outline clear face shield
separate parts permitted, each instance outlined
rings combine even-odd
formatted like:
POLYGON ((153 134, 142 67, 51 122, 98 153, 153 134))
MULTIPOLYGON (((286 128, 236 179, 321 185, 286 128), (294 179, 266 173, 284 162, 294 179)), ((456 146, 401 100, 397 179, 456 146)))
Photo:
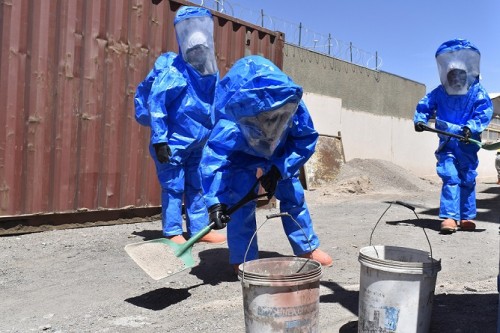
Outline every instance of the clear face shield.
POLYGON ((257 152, 268 158, 271 157, 275 150, 284 138, 287 131, 291 126, 292 122, 292 118, 296 111, 298 106, 298 103, 288 103, 279 108, 269 111, 259 113, 257 116, 240 118, 239 125, 249 145, 257 152))
POLYGON ((188 63, 202 75, 208 75, 216 73, 218 70, 215 57, 213 37, 213 20, 209 17, 194 17, 180 21, 175 26, 177 38, 184 61, 188 63))
POLYGON ((462 95, 466 94, 470 86, 479 76, 479 70, 480 54, 474 51, 466 49, 439 54, 436 58, 441 83, 449 95, 462 95))

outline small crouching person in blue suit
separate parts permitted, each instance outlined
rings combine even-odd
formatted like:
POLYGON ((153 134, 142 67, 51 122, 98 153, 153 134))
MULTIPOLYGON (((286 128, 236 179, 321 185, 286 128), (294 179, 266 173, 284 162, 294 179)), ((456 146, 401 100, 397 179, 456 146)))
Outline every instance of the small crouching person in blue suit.
POLYGON ((301 99, 303 90, 270 61, 260 56, 247 56, 236 62, 217 87, 215 108, 220 119, 216 124, 204 150, 201 163, 203 186, 211 221, 216 222, 217 228, 223 228, 227 225, 227 232, 229 252, 229 262, 237 274, 239 264, 258 258, 257 236, 249 244, 256 230, 256 201, 251 201, 228 217, 227 209, 235 204, 249 192, 257 181, 257 171, 259 167, 263 172, 260 183, 267 193, 276 197, 280 204, 280 211, 290 214, 297 223, 288 216, 282 216, 282 225, 295 255, 316 260, 324 266, 332 266, 332 258, 319 248, 319 239, 315 232, 305 199, 304 190, 298 177, 300 169, 314 152, 318 136, 305 104, 301 99), (249 248, 246 260, 244 254, 249 248))

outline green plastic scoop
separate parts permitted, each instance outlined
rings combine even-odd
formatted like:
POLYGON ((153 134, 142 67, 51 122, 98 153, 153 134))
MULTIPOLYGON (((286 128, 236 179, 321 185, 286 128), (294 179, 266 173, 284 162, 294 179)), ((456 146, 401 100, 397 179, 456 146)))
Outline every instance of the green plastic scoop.
MULTIPOLYGON (((192 252, 193 245, 213 229, 215 223, 211 222, 209 225, 194 235, 186 242, 182 244, 178 244, 166 238, 162 238, 146 241, 136 243, 128 244, 124 248, 127 253, 134 261, 141 268, 154 280, 159 280, 165 278, 183 271, 196 265, 192 252)), ((251 190, 236 204, 227 211, 229 216, 242 206, 249 202, 261 197, 268 196, 269 193, 257 194, 255 188, 259 183, 258 179, 251 190)))

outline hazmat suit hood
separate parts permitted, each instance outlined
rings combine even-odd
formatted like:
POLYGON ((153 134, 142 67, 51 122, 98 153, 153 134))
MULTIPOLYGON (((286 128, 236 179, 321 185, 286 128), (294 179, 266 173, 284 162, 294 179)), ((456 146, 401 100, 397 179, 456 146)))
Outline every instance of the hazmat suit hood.
POLYGON ((214 37, 213 19, 211 13, 205 8, 198 7, 182 6, 176 13, 174 24, 180 53, 184 61, 194 68, 200 75, 210 75, 218 72, 215 54, 215 50, 213 41, 214 37))
POLYGON ((468 91, 470 86, 477 80, 479 80, 480 70, 480 53, 476 46, 467 40, 463 39, 455 39, 442 43, 435 54, 441 83, 449 95, 465 95, 468 91))
POLYGON ((292 124, 292 119, 297 109, 303 93, 302 88, 296 84, 275 65, 270 61, 260 56, 248 56, 236 62, 226 76, 221 81, 217 91, 217 103, 216 108, 228 117, 233 119, 238 125, 250 148, 259 156, 270 158, 283 140, 292 124))

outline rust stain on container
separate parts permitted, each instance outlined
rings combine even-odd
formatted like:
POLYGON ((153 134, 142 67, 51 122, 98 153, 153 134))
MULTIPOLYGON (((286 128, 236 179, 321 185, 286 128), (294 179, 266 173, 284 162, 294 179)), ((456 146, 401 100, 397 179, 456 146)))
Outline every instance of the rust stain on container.
POLYGON ((337 177, 343 164, 345 164, 345 160, 341 136, 336 137, 320 135, 317 143, 315 152, 305 165, 304 167, 306 184, 308 189, 316 187, 326 183, 333 182, 337 177))
MULTIPOLYGON (((24 215, 98 210, 158 206, 160 202, 160 189, 149 153, 149 130, 136 123, 134 116, 134 96, 137 85, 143 80, 160 54, 168 51, 179 52, 173 25, 175 13, 181 5, 196 5, 182 0, 163 1, 159 6, 153 6, 150 0, 118 1, 65 1, 49 0, 39 1, 20 0, 0 3, 0 179, 0 223, 6 218, 24 215)), ((270 59, 282 68, 284 37, 280 32, 274 32, 214 11, 215 43, 220 73, 222 77, 237 59, 250 54, 260 54, 270 59)))

